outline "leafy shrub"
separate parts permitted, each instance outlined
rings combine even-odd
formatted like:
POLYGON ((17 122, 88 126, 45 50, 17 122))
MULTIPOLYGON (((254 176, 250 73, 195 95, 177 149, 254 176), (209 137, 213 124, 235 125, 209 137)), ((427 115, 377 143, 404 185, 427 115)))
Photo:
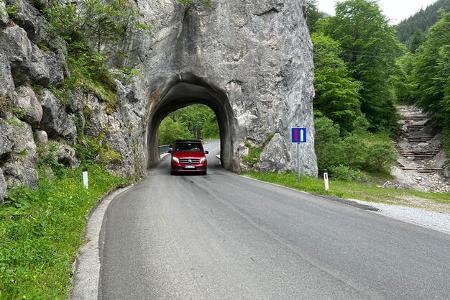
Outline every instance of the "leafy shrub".
POLYGON ((340 140, 340 130, 339 125, 333 123, 331 119, 324 117, 316 116, 315 121, 316 138, 315 139, 315 148, 318 162, 318 166, 320 170, 328 169, 332 166, 337 165, 336 157, 336 153, 339 152, 337 141, 340 140))
POLYGON ((75 146, 76 155, 81 161, 83 166, 90 165, 95 163, 103 145, 103 137, 97 138, 87 136, 83 136, 78 138, 78 142, 75 146))
POLYGON ((344 167, 354 171, 361 171, 383 173, 389 172, 390 168, 395 162, 397 158, 395 147, 393 142, 387 134, 375 134, 362 130, 357 130, 343 137, 340 134, 339 127, 326 117, 319 117, 315 119, 316 133, 316 152, 320 170, 335 170, 338 168, 336 172, 345 173, 344 167))
POLYGON ((393 143, 387 136, 377 135, 370 135, 366 140, 366 156, 364 166, 367 170, 372 171, 381 172, 379 173, 389 172, 390 168, 395 162, 397 159, 397 155, 393 143))
POLYGON ((65 166, 59 162, 56 154, 58 150, 59 145, 56 143, 51 143, 46 147, 40 147, 38 148, 39 158, 38 165, 41 169, 43 168, 50 167, 51 169, 55 174, 55 175, 59 176, 63 174, 65 169, 65 166))
POLYGON ((351 169, 350 167, 342 165, 338 165, 340 166, 332 167, 330 170, 330 175, 335 179, 346 181, 365 181, 368 179, 367 178, 364 174, 364 173, 359 170, 351 169))
POLYGON ((99 154, 99 158, 100 162, 107 165, 110 164, 119 164, 121 163, 123 158, 121 154, 118 152, 112 149, 108 149, 110 148, 106 149, 101 149, 100 153, 99 154))

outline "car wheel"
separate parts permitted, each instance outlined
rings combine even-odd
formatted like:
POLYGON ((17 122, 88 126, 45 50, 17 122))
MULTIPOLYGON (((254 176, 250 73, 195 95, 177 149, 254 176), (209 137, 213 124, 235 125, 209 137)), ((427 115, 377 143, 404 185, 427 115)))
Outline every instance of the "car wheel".
POLYGON ((170 173, 170 175, 175 175, 175 171, 171 170, 170 173))

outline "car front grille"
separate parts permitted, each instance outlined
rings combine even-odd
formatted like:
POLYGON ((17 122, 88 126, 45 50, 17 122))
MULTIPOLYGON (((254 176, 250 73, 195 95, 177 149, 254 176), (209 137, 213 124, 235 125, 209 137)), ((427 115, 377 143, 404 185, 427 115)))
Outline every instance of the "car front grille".
POLYGON ((181 158, 180 161, 180 163, 187 164, 198 164, 200 161, 200 159, 196 158, 181 158))

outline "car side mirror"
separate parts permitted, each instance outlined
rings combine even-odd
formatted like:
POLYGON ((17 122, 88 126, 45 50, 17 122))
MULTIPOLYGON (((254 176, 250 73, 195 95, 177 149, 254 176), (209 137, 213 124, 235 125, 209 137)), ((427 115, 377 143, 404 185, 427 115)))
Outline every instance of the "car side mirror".
POLYGON ((204 151, 205 154, 209 154, 209 151, 207 150, 204 151))
POLYGON ((169 148, 168 152, 166 153, 172 153, 172 148, 169 148))

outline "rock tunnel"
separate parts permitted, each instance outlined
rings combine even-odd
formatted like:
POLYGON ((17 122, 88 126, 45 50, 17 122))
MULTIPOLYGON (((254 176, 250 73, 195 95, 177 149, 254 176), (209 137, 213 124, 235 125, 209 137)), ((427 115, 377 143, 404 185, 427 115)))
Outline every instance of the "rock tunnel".
POLYGON ((158 131, 160 124, 167 115, 181 108, 194 104, 202 104, 206 105, 212 109, 216 115, 219 127, 221 146, 221 152, 220 157, 222 166, 226 169, 239 173, 239 159, 233 155, 233 147, 235 134, 234 131, 236 127, 234 114, 226 93, 203 79, 192 74, 184 74, 179 74, 168 80, 162 89, 158 100, 151 110, 148 127, 147 145, 148 153, 148 164, 149 168, 159 161, 158 139, 159 141, 158 131))

